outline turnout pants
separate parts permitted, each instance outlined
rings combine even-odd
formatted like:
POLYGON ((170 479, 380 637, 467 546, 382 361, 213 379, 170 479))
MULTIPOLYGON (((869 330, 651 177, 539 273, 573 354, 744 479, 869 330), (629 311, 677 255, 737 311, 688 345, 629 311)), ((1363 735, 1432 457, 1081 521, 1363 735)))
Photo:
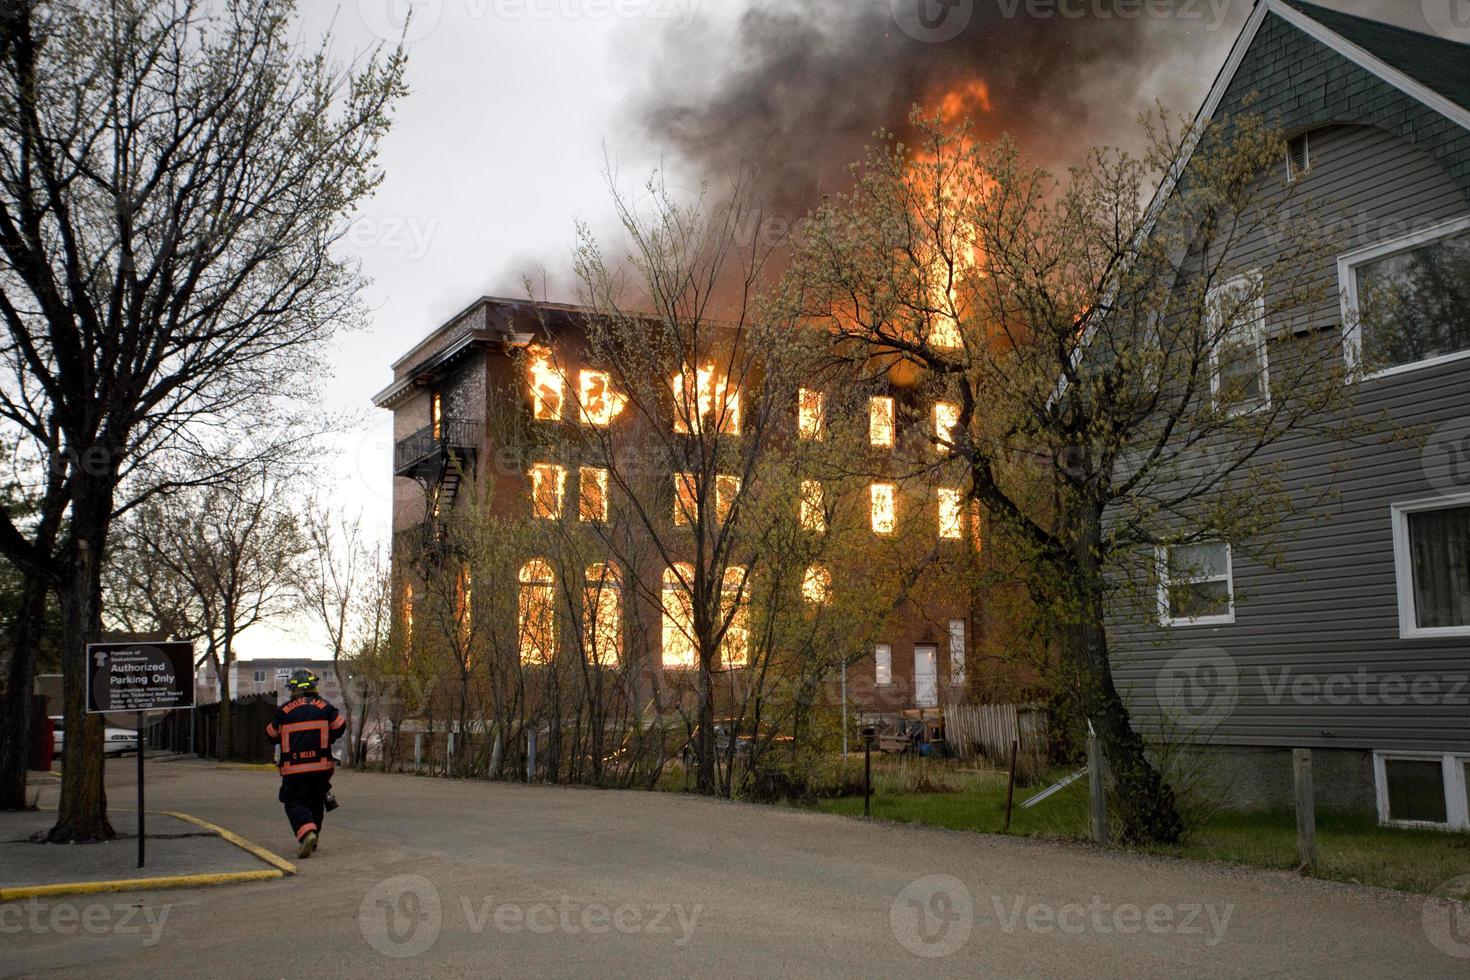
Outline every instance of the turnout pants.
POLYGON ((278 799, 283 805, 296 837, 299 841, 308 831, 320 831, 325 811, 325 799, 330 789, 331 772, 315 772, 283 776, 278 799))

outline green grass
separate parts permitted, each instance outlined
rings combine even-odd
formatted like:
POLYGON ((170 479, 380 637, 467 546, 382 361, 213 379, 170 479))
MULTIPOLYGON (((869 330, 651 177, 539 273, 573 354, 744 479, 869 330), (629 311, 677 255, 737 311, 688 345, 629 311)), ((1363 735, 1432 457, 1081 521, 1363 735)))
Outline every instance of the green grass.
MULTIPOLYGON (((1319 860, 1316 877, 1374 885, 1417 893, 1429 893, 1450 879, 1470 873, 1470 834, 1382 827, 1370 813, 1323 810, 1317 816, 1319 860)), ((1298 866, 1294 813, 1289 810, 1244 813, 1220 811, 1192 831, 1181 845, 1135 848, 1148 853, 1254 867, 1292 870, 1298 866)), ((989 833, 1000 833, 1004 822, 1005 778, 1004 773, 967 773, 964 788, 953 792, 877 793, 872 800, 872 815, 875 819, 989 833)), ((1084 839, 1087 825, 1087 789, 1085 780, 1077 782, 1027 811, 1018 804, 1049 783, 1017 789, 1010 830, 1011 834, 1064 839, 1084 839)), ((864 807, 861 795, 821 799, 818 810, 859 817, 864 807)))
MULTIPOLYGON (((1423 829, 1392 828, 1379 825, 1374 815, 1355 811, 1320 810, 1317 815, 1319 865, 1314 874, 1327 879, 1376 885, 1410 892, 1429 893, 1450 879, 1470 873, 1470 834, 1423 829)), ((1182 846, 1147 848, 1157 853, 1259 867, 1289 869, 1299 866, 1294 813, 1289 810, 1250 812, 1219 812, 1192 833, 1182 846)))
MULTIPOLYGON (((999 833, 1004 825, 1006 773, 995 772, 972 775, 967 787, 956 792, 896 794, 884 793, 880 787, 870 803, 873 818, 902 823, 915 823, 957 830, 999 833)), ((1087 790, 1085 781, 1078 781, 1031 809, 1021 809, 1019 804, 1049 783, 1016 789, 1010 828, 1012 835, 1078 838, 1086 835, 1087 790)), ((817 808, 827 812, 859 817, 864 812, 861 795, 822 799, 817 808)))

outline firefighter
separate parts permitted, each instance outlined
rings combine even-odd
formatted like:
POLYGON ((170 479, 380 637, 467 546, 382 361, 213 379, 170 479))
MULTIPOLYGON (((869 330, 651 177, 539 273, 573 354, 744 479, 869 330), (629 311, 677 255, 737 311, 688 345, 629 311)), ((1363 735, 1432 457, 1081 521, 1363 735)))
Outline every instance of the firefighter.
POLYGON ((274 718, 266 733, 280 744, 279 769, 282 779, 279 797, 299 844, 298 857, 309 858, 317 846, 325 812, 336 807, 331 794, 331 778, 335 768, 330 746, 345 732, 346 721, 337 708, 317 694, 318 678, 311 670, 296 669, 287 681, 290 700, 277 708, 274 718))

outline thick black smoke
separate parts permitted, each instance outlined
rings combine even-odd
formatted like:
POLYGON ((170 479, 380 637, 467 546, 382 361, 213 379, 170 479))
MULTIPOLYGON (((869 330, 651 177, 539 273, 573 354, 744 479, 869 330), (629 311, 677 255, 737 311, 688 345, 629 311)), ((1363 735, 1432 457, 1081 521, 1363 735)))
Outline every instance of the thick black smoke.
MULTIPOLYGON (((859 159, 878 127, 902 134, 912 105, 935 109, 944 94, 980 79, 988 89, 990 110, 969 112, 982 139, 1010 132, 1035 162, 1057 169, 1082 161, 1088 148, 1102 144, 1140 148, 1136 117, 1160 100, 1177 114, 1193 114, 1253 5, 1250 0, 747 0, 733 26, 702 15, 684 30, 671 30, 632 111, 649 140, 680 155, 707 177, 718 178, 743 165, 757 168, 760 204, 769 211, 794 217, 813 205, 824 191, 844 185, 847 164, 859 159)), ((1345 0, 1348 9, 1380 6, 1372 0, 1345 0)))

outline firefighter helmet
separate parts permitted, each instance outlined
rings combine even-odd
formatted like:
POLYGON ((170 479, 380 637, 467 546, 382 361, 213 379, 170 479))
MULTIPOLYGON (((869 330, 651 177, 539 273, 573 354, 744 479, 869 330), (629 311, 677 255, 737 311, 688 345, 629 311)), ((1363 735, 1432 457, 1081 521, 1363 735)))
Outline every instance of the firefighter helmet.
POLYGON ((316 674, 307 669, 296 669, 290 676, 287 683, 288 688, 292 693, 303 694, 314 692, 318 685, 319 679, 316 674))

